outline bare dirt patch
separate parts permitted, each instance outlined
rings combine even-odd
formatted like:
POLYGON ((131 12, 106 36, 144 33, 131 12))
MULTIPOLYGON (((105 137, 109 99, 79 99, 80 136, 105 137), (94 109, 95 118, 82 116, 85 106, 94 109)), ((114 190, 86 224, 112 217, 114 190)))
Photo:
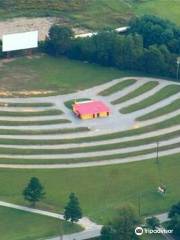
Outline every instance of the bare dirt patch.
MULTIPOLYGON (((37 30, 39 33, 39 40, 44 40, 46 37, 48 33, 49 29, 53 24, 67 25, 71 24, 68 21, 63 18, 51 17, 47 17, 29 18, 21 17, 19 18, 15 18, 3 21, 0 21, 0 37, 1 39, 4 34, 7 34, 21 32, 32 31, 37 30)), ((76 35, 77 34, 87 32, 85 29, 73 28, 76 35)))
POLYGON ((53 17, 45 17, 41 18, 16 18, 0 22, 0 27, 1 39, 4 34, 5 34, 30 31, 37 30, 39 31, 39 40, 44 40, 47 34, 49 29, 53 24, 61 22, 60 21, 60 19, 53 17))

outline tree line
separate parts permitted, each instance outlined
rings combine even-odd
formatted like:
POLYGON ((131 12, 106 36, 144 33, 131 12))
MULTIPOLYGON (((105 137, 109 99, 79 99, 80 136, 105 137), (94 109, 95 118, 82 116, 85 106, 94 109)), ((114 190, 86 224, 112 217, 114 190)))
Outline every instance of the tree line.
POLYGON ((176 76, 176 63, 178 55, 180 55, 180 28, 168 21, 154 16, 144 16, 140 18, 136 18, 129 23, 129 30, 124 34, 120 34, 112 30, 99 32, 99 33, 91 37, 81 38, 75 38, 73 31, 69 27, 55 25, 50 28, 48 37, 45 42, 41 42, 40 47, 41 50, 49 54, 57 57, 63 55, 69 58, 83 61, 87 61, 90 63, 96 63, 105 66, 115 67, 121 70, 139 71, 151 74, 175 78, 176 76))

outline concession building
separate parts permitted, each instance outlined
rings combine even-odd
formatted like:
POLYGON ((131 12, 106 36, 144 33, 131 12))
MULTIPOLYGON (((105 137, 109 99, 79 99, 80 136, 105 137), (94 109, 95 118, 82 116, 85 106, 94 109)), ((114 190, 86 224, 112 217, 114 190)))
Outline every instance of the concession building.
POLYGON ((73 111, 77 117, 79 117, 81 119, 91 119, 101 117, 105 117, 109 116, 110 112, 110 110, 108 106, 104 103, 102 101, 96 100, 87 100, 89 101, 77 102, 76 102, 72 105, 73 111))

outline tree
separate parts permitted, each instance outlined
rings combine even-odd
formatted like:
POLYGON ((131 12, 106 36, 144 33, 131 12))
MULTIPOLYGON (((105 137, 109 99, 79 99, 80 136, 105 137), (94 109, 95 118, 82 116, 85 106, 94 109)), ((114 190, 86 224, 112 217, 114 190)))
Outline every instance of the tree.
POLYGON ((142 17, 138 17, 134 19, 130 22, 130 26, 129 31, 133 33, 137 33, 141 35, 143 37, 144 41, 144 45, 147 49, 150 45, 159 44, 157 45, 165 44, 167 47, 171 52, 179 54, 180 53, 180 49, 179 45, 180 41, 180 29, 177 27, 171 22, 160 18, 156 16, 149 15, 145 15, 142 17))
POLYGON ((64 216, 65 220, 70 220, 72 222, 77 222, 81 217, 82 219, 82 211, 80 207, 79 201, 75 194, 76 193, 71 193, 69 196, 69 203, 68 201, 66 208, 65 206, 64 216))
POLYGON ((173 205, 172 206, 170 210, 168 215, 170 219, 171 218, 173 217, 177 214, 178 215, 180 215, 180 202, 177 203, 173 205))
POLYGON ((176 215, 172 217, 170 221, 169 220, 168 228, 173 230, 173 234, 177 236, 178 237, 180 237, 180 215, 176 214, 176 215))
POLYGON ((130 240, 134 240, 138 239, 138 238, 135 233, 135 229, 138 224, 140 223, 140 219, 137 215, 133 207, 127 205, 119 209, 119 210, 116 217, 113 219, 112 223, 107 225, 102 229, 101 234, 101 239, 104 240, 125 240, 123 239, 130 240))
POLYGON ((105 226, 102 227, 101 232, 101 240, 113 240, 114 238, 115 232, 110 223, 109 225, 105 226))
POLYGON ((70 28, 63 26, 54 25, 50 28, 49 33, 49 37, 47 41, 47 47, 50 54, 58 55, 62 55, 66 54, 69 49, 71 45, 71 41, 73 37, 73 32, 70 28))
POLYGON ((134 231, 136 226, 140 223, 140 219, 132 206, 126 205, 119 210, 118 215, 114 220, 114 224, 113 225, 116 230, 116 239, 119 240, 125 239, 128 240, 132 240, 137 239, 137 238, 134 231))
POLYGON ((25 188, 23 192, 24 199, 28 201, 32 204, 33 207, 35 207, 36 203, 37 202, 44 198, 45 196, 44 188, 41 184, 38 178, 34 177, 32 177, 29 182, 27 186, 25 188))
POLYGON ((159 219, 155 217, 150 217, 152 218, 147 218, 146 221, 146 223, 149 228, 154 230, 155 228, 156 230, 156 226, 157 228, 160 224, 160 223, 159 219))
POLYGON ((143 55, 141 60, 142 64, 142 70, 148 73, 160 74, 164 75, 163 74, 165 70, 165 61, 164 57, 162 53, 156 45, 152 45, 147 49, 145 50, 144 55, 143 55))
POLYGON ((177 236, 179 237, 180 235, 180 202, 179 202, 176 204, 172 205, 172 206, 169 212, 169 215, 168 215, 170 219, 169 224, 169 229, 173 229, 173 233, 177 236))

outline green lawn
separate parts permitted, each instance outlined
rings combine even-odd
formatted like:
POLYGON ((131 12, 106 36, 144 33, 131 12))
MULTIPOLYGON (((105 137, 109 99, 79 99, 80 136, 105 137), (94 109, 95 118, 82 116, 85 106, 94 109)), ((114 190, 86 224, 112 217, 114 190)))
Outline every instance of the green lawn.
POLYGON ((103 223, 110 219, 116 211, 118 207, 125 203, 130 202, 137 207, 138 205, 138 194, 141 193, 141 214, 145 215, 167 211, 170 206, 180 198, 179 183, 180 160, 179 162, 180 153, 170 157, 164 157, 160 159, 160 175, 163 183, 167 185, 167 195, 163 197, 157 193, 157 188, 160 183, 160 179, 155 161, 156 160, 150 160, 128 164, 100 167, 74 169, 50 170, 20 170, 0 169, 0 180, 3 184, 0 185, 1 199, 6 201, 13 202, 20 204, 25 204, 21 195, 23 189, 30 177, 37 176, 45 187, 47 195, 39 207, 46 208, 57 211, 62 211, 66 202, 70 192, 75 192, 79 197, 84 214, 97 221, 103 223))
POLYGON ((64 0, 55 0, 51 1, 45 0, 44 1, 38 0, 31 0, 31 4, 25 1, 17 0, 13 2, 10 0, 6 0, 6 2, 1 2, 1 8, 0 15, 2 19, 9 17, 10 18, 18 16, 38 17, 39 16, 57 16, 61 18, 63 23, 67 21, 70 25, 77 26, 81 26, 94 29, 108 27, 113 27, 121 25, 126 23, 133 14, 130 6, 122 0, 117 1, 115 0, 107 1, 109 0, 93 0, 89 1, 79 0, 68 1, 64 0), (107 16, 112 16, 109 18, 105 17, 107 16))
POLYGON ((142 121, 155 118, 161 116, 172 112, 180 109, 180 99, 178 99, 176 100, 170 104, 165 106, 166 107, 163 107, 159 109, 144 115, 136 119, 139 121, 142 121))
MULTIPOLYGON (((28 213, 23 211, 2 207, 0 207, 0 233, 1 239, 6 240, 30 240, 46 238, 59 235, 61 228, 60 221, 56 219, 36 214, 28 213)), ((63 222, 61 221, 64 232, 65 233, 71 233, 76 232, 81 230, 79 226, 69 223, 63 222)))
POLYGON ((94 64, 90 64, 78 61, 71 60, 64 58, 54 58, 46 55, 39 58, 30 59, 23 57, 19 58, 16 60, 5 64, 1 67, 0 72, 1 76, 0 80, 0 84, 2 89, 17 91, 28 90, 47 90, 58 91, 58 93, 63 94, 73 92, 95 86, 99 84, 105 83, 113 79, 118 78, 129 75, 129 73, 127 72, 120 71, 116 69, 107 67, 102 67, 98 65, 94 64))
POLYGON ((152 14, 168 19, 180 25, 180 20, 179 16, 180 8, 180 1, 178 0, 148 0, 139 2, 133 4, 134 11, 137 15, 152 14))
POLYGON ((138 72, 121 71, 117 69, 109 67, 105 67, 95 64, 90 64, 85 62, 72 60, 64 58, 55 58, 50 56, 44 55, 33 55, 35 56, 31 59, 24 57, 20 57, 8 63, 4 63, 0 70, 0 76, 1 74, 0 83, 0 96, 5 97, 9 96, 13 97, 22 96, 20 97, 35 96, 45 96, 57 94, 64 94, 74 92, 96 86, 110 81, 116 79, 123 77, 136 76, 142 76, 153 77, 150 75, 138 72))
POLYGON ((108 88, 101 92, 99 92, 99 95, 103 96, 107 96, 117 92, 120 91, 124 90, 126 87, 130 86, 136 82, 138 80, 132 79, 127 79, 129 80, 125 80, 114 85, 112 87, 108 88))
POLYGON ((140 87, 131 92, 124 96, 120 98, 115 100, 116 101, 112 101, 112 104, 118 104, 129 100, 145 93, 151 90, 157 86, 158 84, 158 82, 156 81, 150 81, 146 83, 140 87))
POLYGON ((124 114, 129 113, 140 110, 144 108, 148 107, 165 99, 171 96, 180 92, 180 85, 176 85, 172 84, 165 87, 160 90, 153 95, 148 97, 145 99, 139 102, 126 107, 121 109, 120 112, 124 114))
POLYGON ((179 0, 148 0, 144 1, 122 0, 93 0, 89 1, 79 0, 68 1, 64 0, 56 0, 52 1, 44 0, 45 1, 37 0, 31 0, 31 5, 26 1, 16 0, 14 1, 8 0, 0 2, 0 13, 1 19, 11 18, 21 16, 35 17, 42 16, 60 16, 63 23, 66 22, 70 25, 84 27, 94 29, 100 29, 112 27, 118 27, 122 25, 126 25, 129 20, 136 15, 153 14, 169 19, 180 25, 179 14, 180 8, 180 4, 179 0))

